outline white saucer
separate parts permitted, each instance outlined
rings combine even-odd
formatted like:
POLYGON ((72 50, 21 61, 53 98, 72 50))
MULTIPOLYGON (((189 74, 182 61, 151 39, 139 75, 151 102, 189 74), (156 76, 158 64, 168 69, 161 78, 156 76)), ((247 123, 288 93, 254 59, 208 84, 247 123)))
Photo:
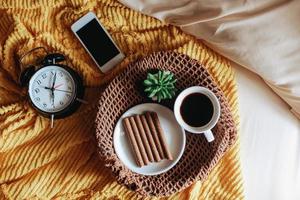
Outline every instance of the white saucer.
POLYGON ((117 123, 115 128, 113 137, 114 147, 116 154, 126 167, 136 173, 144 175, 157 175, 165 172, 172 168, 180 159, 184 151, 186 140, 185 132, 177 122, 173 113, 170 109, 164 106, 158 104, 150 103, 146 103, 144 104, 136 105, 125 112, 120 118, 117 123), (123 118, 130 116, 134 114, 141 114, 146 111, 152 111, 157 113, 163 130, 165 135, 166 141, 169 149, 173 157, 173 160, 169 160, 165 159, 159 162, 153 162, 146 166, 140 167, 137 165, 134 156, 133 151, 127 136, 124 131, 122 123, 123 118))

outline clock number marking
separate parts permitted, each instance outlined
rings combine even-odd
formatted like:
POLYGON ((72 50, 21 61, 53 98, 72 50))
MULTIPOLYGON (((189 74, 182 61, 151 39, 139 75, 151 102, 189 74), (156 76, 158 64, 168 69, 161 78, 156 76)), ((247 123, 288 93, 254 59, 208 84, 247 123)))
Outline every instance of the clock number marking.
POLYGON ((42 78, 44 79, 48 77, 47 76, 46 74, 42 74, 42 78))
POLYGON ((37 80, 38 85, 40 85, 42 83, 41 80, 37 80))
POLYGON ((59 72, 60 77, 63 77, 63 73, 61 72, 59 72))
POLYGON ((71 98, 71 95, 69 94, 65 95, 68 97, 66 98, 71 98))
POLYGON ((61 104, 59 105, 64 105, 64 102, 62 101, 58 102, 61 104))
POLYGON ((39 88, 35 88, 34 90, 37 95, 40 91, 39 88))
POLYGON ((38 97, 35 98, 36 101, 40 101, 40 98, 38 97))
POLYGON ((42 104, 44 105, 42 106, 47 107, 47 104, 45 103, 42 104))

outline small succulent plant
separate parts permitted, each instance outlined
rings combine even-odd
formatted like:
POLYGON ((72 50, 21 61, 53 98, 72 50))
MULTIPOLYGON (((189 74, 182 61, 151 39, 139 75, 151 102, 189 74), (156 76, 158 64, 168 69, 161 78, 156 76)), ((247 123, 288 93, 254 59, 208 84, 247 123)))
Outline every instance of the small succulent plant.
POLYGON ((172 99, 175 95, 177 90, 175 86, 175 82, 177 81, 174 76, 174 74, 169 71, 158 71, 158 72, 154 74, 150 73, 147 74, 147 79, 143 81, 145 88, 145 92, 147 93, 148 97, 159 102, 162 100, 167 99, 172 99))

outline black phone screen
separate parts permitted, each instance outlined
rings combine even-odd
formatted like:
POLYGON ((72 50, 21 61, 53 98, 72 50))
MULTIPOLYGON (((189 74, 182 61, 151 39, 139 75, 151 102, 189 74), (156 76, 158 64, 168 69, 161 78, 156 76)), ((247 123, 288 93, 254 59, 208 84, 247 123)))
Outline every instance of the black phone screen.
POLYGON ((76 33, 79 37, 98 64, 100 66, 102 66, 110 60, 120 53, 110 38, 103 29, 96 19, 92 19, 92 20, 76 32, 76 33))

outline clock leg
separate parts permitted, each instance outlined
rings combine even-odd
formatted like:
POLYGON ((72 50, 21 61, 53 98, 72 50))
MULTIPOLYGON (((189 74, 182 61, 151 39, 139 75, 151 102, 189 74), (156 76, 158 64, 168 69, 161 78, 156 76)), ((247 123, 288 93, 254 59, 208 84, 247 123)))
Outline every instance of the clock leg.
POLYGON ((51 128, 55 127, 54 126, 54 114, 52 114, 51 117, 51 128))
POLYGON ((76 98, 77 101, 81 103, 88 104, 88 102, 82 99, 76 98))

